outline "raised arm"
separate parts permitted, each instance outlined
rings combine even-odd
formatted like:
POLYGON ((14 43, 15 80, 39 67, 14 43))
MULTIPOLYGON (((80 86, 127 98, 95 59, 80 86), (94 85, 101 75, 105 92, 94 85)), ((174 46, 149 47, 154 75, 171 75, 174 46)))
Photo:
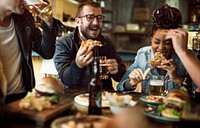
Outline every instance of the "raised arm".
POLYGON ((197 59, 192 56, 187 48, 188 34, 185 30, 181 29, 175 29, 170 31, 169 31, 167 35, 167 38, 172 38, 172 41, 174 49, 177 54, 181 60, 187 71, 190 75, 195 84, 199 87, 200 87, 200 63, 197 59))

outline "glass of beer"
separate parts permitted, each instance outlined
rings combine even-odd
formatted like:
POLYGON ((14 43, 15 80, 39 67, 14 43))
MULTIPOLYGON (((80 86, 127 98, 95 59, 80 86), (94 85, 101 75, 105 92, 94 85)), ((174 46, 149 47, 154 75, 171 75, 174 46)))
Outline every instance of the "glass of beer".
POLYGON ((107 58, 106 56, 98 56, 94 58, 98 61, 99 61, 100 77, 100 79, 107 79, 110 77, 108 75, 109 71, 108 71, 106 62, 107 58))
POLYGON ((52 16, 52 8, 50 4, 45 2, 42 0, 24 0, 24 5, 27 10, 28 10, 33 14, 40 17, 41 18, 49 19, 47 18, 50 16, 52 16))
POLYGON ((161 95, 163 95, 164 87, 164 82, 165 84, 164 80, 164 76, 160 75, 156 76, 158 75, 151 75, 150 78, 149 95, 163 96, 161 95))

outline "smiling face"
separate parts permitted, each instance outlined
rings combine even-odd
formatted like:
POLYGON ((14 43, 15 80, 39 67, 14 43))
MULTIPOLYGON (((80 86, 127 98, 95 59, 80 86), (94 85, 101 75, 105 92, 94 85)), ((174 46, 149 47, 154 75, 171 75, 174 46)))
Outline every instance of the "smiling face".
POLYGON ((96 18, 95 16, 94 20, 87 20, 89 19, 85 16, 87 15, 102 16, 102 12, 101 8, 91 7, 93 6, 86 5, 86 7, 85 5, 80 13, 80 16, 76 18, 76 22, 79 29, 79 33, 82 38, 87 39, 96 39, 101 32, 102 26, 102 20, 98 20, 97 16, 96 18))
POLYGON ((171 39, 166 39, 166 34, 168 31, 164 29, 157 29, 154 34, 151 41, 151 45, 154 53, 159 52, 160 52, 164 55, 166 59, 170 59, 174 50, 173 51, 173 47, 171 39))

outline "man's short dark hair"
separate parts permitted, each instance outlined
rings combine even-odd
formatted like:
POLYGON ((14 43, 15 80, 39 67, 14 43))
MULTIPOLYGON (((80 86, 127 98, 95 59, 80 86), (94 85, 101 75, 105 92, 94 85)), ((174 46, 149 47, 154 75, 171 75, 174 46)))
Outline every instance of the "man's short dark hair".
POLYGON ((84 6, 89 6, 97 8, 101 8, 99 3, 92 1, 87 1, 89 2, 84 2, 79 5, 77 12, 76 17, 80 17, 80 15, 82 11, 84 6))

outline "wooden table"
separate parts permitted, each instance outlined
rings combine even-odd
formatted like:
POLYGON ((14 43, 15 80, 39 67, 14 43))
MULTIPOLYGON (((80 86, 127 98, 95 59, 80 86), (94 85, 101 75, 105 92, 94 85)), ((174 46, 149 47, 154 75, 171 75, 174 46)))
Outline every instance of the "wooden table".
MULTIPOLYGON (((6 128, 50 128, 50 125, 52 121, 56 118, 63 116, 74 115, 78 113, 79 112, 86 114, 87 114, 87 107, 84 107, 74 103, 72 107, 69 109, 68 109, 59 115, 46 122, 44 125, 37 125, 34 121, 27 119, 10 118, 6 120, 6 128)), ((131 116, 136 119, 141 118, 142 118, 143 122, 148 122, 150 128, 153 126, 155 128, 161 128, 159 127, 166 128, 181 128, 187 126, 191 126, 191 123, 186 123, 182 122, 173 124, 174 123, 164 123, 156 121, 150 118, 145 116, 146 115, 140 114, 142 113, 141 109, 144 105, 145 104, 138 99, 143 95, 140 93, 139 93, 133 92, 135 93, 131 93, 133 101, 139 101, 137 105, 134 108, 133 106, 134 111, 139 112, 139 115, 142 117, 136 116, 131 116)), ((66 97, 72 100, 73 100, 76 95, 83 93, 85 93, 85 91, 80 91, 80 90, 76 88, 71 88, 73 89, 67 89, 66 92, 66 97)), ((110 110, 109 108, 104 108, 102 111, 102 115, 113 117, 113 115, 110 110)))

